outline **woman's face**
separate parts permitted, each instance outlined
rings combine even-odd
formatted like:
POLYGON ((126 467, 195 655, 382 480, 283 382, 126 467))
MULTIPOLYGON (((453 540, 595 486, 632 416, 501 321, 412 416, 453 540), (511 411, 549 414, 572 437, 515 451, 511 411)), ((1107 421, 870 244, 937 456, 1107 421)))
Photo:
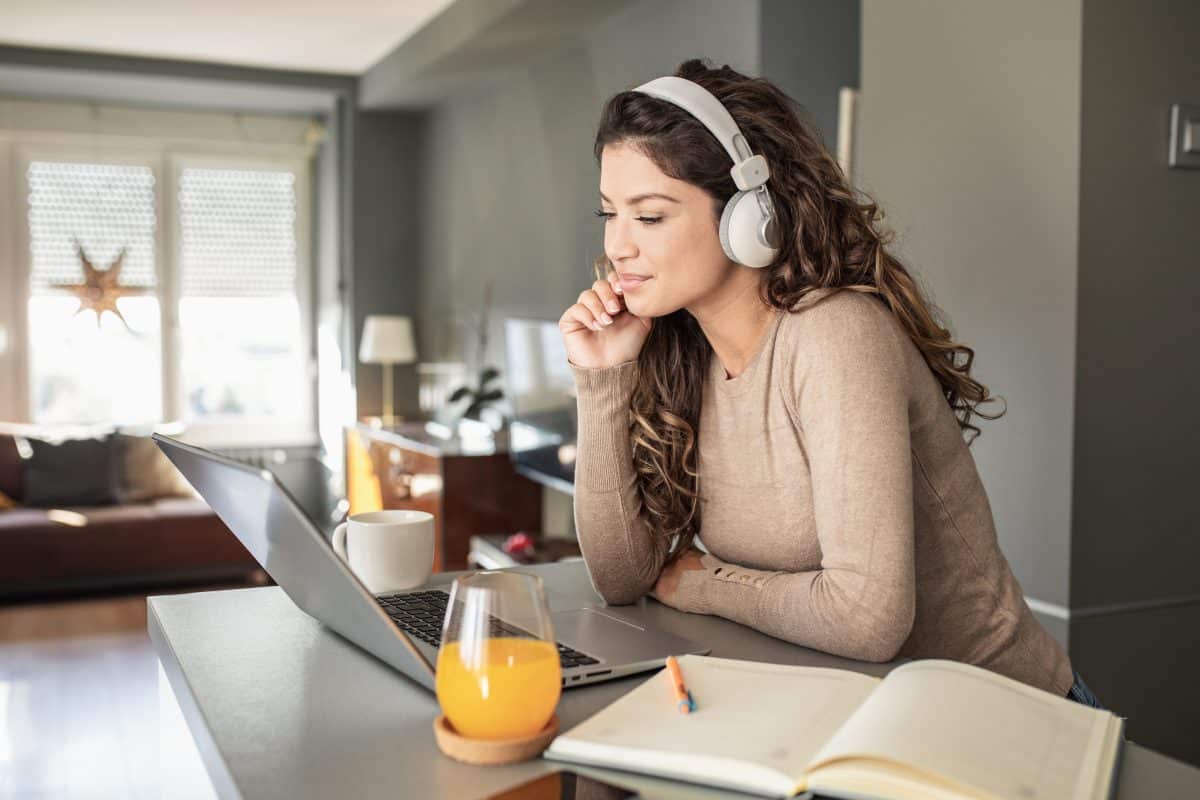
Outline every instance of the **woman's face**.
POLYGON ((605 146, 601 156, 601 211, 605 213, 604 251, 621 277, 624 300, 631 312, 640 317, 660 317, 686 307, 694 314, 715 299, 738 266, 726 256, 720 244, 713 198, 697 186, 666 176, 646 155, 625 144, 605 146))

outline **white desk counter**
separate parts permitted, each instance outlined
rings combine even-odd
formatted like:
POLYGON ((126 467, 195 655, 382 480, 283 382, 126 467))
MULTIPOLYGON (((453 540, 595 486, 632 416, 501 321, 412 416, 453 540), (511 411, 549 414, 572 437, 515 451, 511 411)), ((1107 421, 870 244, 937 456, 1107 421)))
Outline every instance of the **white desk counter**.
MULTIPOLYGON (((508 767, 470 767, 447 758, 438 751, 430 724, 439 712, 435 696, 330 631, 299 610, 278 587, 152 597, 148 605, 148 630, 215 790, 225 798, 441 798, 467 800, 484 797, 564 765, 538 760, 508 767)), ((792 645, 715 617, 683 614, 648 599, 636 605, 609 609, 619 615, 646 621, 712 647, 713 656, 852 669, 882 677, 892 666, 852 661, 792 645)), ((1117 798, 1200 798, 1200 771, 1129 742, 1125 747, 1117 798)), ((564 691, 557 711, 565 731, 646 679, 648 674, 564 691)), ((542 576, 559 609, 598 601, 581 562, 520 568, 542 576)), ((738 794, 606 770, 576 769, 638 790, 649 800, 747 797, 738 794)), ((435 586, 454 576, 434 575, 435 586)))

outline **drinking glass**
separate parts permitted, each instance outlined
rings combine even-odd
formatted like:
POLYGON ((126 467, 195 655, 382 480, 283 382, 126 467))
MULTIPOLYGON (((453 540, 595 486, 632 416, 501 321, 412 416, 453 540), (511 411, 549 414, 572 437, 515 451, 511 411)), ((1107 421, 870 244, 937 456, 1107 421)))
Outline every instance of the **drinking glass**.
POLYGON ((458 577, 451 588, 436 670, 436 694, 443 712, 452 727, 463 737, 479 739, 515 739, 531 737, 543 729, 553 716, 561 691, 561 668, 542 580, 537 576, 513 572, 487 571, 458 577))

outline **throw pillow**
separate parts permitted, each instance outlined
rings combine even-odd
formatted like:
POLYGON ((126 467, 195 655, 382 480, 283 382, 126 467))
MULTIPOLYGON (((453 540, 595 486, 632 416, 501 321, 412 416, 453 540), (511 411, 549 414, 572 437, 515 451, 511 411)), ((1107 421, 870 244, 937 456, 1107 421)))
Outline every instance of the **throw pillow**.
POLYGON ((193 496, 191 486, 153 440, 145 436, 117 433, 119 470, 118 485, 118 495, 121 503, 142 502, 162 497, 193 496))
POLYGON ((117 460, 113 437, 108 435, 101 438, 68 440, 54 443, 32 438, 28 439, 32 454, 25 464, 23 501, 27 506, 44 507, 111 505, 117 501, 116 490, 117 460))

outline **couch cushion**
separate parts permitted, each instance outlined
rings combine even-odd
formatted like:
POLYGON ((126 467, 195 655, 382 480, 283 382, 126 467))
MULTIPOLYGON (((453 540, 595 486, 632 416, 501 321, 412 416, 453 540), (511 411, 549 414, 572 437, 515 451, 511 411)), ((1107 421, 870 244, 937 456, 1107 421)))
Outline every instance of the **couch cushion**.
POLYGON ((149 503, 101 507, 78 507, 67 510, 20 508, 0 514, 0 544, 5 555, 0 560, 0 597, 60 590, 67 586, 94 587, 125 585, 133 581, 151 582, 175 579, 171 576, 226 575, 255 569, 258 565, 203 501, 183 497, 149 503))
POLYGON ((121 503, 138 502, 167 497, 195 497, 191 487, 154 441, 147 436, 133 435, 118 432, 116 436, 118 451, 118 496, 121 503))
POLYGON ((116 502, 116 478, 117 468, 116 449, 111 434, 100 438, 67 440, 57 444, 33 438, 28 439, 32 454, 25 464, 23 495, 22 500, 26 505, 35 507, 92 506, 109 505, 116 502))
POLYGON ((22 484, 24 465, 14 435, 0 433, 0 491, 12 499, 20 501, 22 495, 22 484))

